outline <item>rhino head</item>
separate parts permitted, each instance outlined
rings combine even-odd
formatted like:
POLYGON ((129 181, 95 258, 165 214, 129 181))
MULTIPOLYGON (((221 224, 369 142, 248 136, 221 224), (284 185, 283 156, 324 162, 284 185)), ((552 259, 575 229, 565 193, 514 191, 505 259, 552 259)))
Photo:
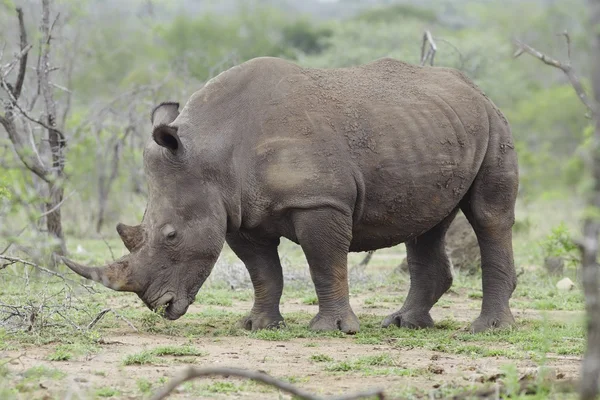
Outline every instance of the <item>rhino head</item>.
POLYGON ((144 150, 144 169, 148 184, 148 202, 141 224, 136 226, 129 226, 119 223, 116 228, 124 244, 130 253, 118 260, 101 267, 85 266, 63 257, 63 262, 77 274, 100 283, 111 289, 136 293, 150 309, 155 310, 164 307, 164 318, 175 320, 185 314, 200 288, 210 273, 223 247, 227 226, 227 217, 222 196, 216 181, 207 174, 199 172, 202 168, 194 154, 192 142, 194 134, 184 135, 194 129, 192 124, 177 125, 176 120, 179 115, 178 103, 162 103, 152 111, 153 134, 144 150))

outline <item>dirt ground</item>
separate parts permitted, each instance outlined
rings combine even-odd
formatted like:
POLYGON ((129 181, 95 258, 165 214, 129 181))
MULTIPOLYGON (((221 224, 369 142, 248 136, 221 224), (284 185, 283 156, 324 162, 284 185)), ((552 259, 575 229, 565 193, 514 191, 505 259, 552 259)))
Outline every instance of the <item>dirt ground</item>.
MULTIPOLYGON (((470 322, 477 317, 481 303, 479 278, 471 277, 455 286, 445 294, 431 312, 436 323, 451 321, 450 325, 438 328, 431 334, 415 331, 399 335, 382 334, 378 324, 387 315, 400 307, 408 289, 408 278, 395 282, 390 275, 403 257, 395 248, 376 253, 367 269, 372 275, 362 289, 351 295, 351 305, 365 327, 365 321, 371 324, 368 330, 374 339, 340 335, 312 336, 304 327, 319 308, 310 301, 315 292, 310 284, 297 292, 284 293, 281 310, 293 332, 300 333, 286 338, 261 337, 240 331, 227 331, 231 321, 213 329, 206 315, 224 315, 233 320, 252 308, 252 289, 221 289, 213 292, 222 297, 211 303, 195 302, 185 316, 169 325, 176 333, 163 330, 134 329, 112 316, 100 323, 93 339, 94 349, 61 361, 50 361, 62 342, 55 340, 43 345, 24 345, 8 340, 0 354, 0 361, 6 362, 17 399, 145 399, 190 365, 197 367, 231 367, 262 371, 320 396, 336 396, 376 388, 384 388, 387 398, 442 398, 449 393, 492 385, 501 372, 512 365, 516 378, 533 373, 542 365, 551 372, 552 377, 564 381, 578 379, 582 347, 551 348, 562 344, 583 344, 581 324, 583 303, 574 296, 557 293, 552 282, 539 283, 536 276, 528 271, 515 295, 512 307, 517 323, 515 333, 496 341, 493 333, 475 342, 463 337, 470 322), (533 321, 544 319, 569 324, 562 337, 553 338, 542 359, 534 355, 541 347, 528 330, 533 321), (199 354, 190 355, 167 355, 136 363, 125 363, 125 358, 165 346, 193 347, 199 354), (60 377, 47 372, 38 378, 25 380, 31 370, 41 366, 46 371, 60 371, 60 377), (447 341, 438 350, 432 340, 447 341), (520 346, 515 354, 515 342, 520 346), (486 353, 486 346, 494 350, 486 353)), ((289 395, 262 385, 235 378, 205 378, 180 386, 170 399, 290 399, 289 395)), ((102 300, 111 307, 129 317, 139 329, 148 312, 136 296, 131 294, 117 294, 102 300)), ((292 260, 297 270, 289 271, 285 281, 307 279, 308 271, 297 258, 292 260)), ((222 280, 224 276, 244 276, 221 267, 212 274, 222 280)), ((349 265, 357 265, 364 255, 353 255, 349 265)), ((210 284, 202 293, 212 294, 210 284)), ((566 398, 554 394, 549 398, 566 398)))
MULTIPOLYGON (((192 339, 192 345, 207 354, 197 358, 181 360, 176 357, 148 365, 123 366, 122 360, 128 355, 159 346, 172 345, 178 346, 191 344, 189 339, 158 334, 137 333, 129 329, 119 328, 104 334, 98 352, 77 360, 52 362, 47 359, 57 346, 51 345, 4 353, 2 357, 12 359, 10 369, 18 373, 36 366, 44 365, 65 372, 68 377, 61 381, 50 379, 39 381, 39 389, 23 398, 40 398, 53 393, 64 393, 64 398, 84 398, 96 388, 105 387, 117 388, 118 392, 113 398, 134 399, 143 398, 136 387, 137 380, 156 382, 171 377, 190 364, 197 367, 220 366, 259 370, 280 378, 287 378, 306 390, 322 395, 337 395, 380 387, 392 392, 403 393, 414 387, 426 392, 446 386, 450 387, 476 385, 498 374, 504 364, 514 363, 521 374, 537 369, 538 364, 530 359, 517 360, 500 357, 477 358, 472 356, 417 349, 402 349, 393 344, 366 345, 340 338, 300 338, 283 341, 271 341, 242 337, 202 337, 192 339), (324 372, 322 363, 312 361, 310 356, 319 354, 340 362, 377 354, 386 354, 393 360, 396 367, 431 372, 427 374, 378 376, 358 371, 340 373, 324 372)), ((278 392, 265 390, 259 385, 243 385, 231 393, 222 393, 205 384, 225 380, 216 378, 198 381, 198 385, 208 387, 209 393, 196 390, 179 390, 171 398, 192 399, 226 398, 245 399, 278 399, 290 397, 278 392)), ((438 321, 450 316, 455 320, 467 324, 478 313, 469 299, 457 299, 451 307, 437 307, 431 315, 438 321)), ((551 368, 563 379, 577 378, 580 366, 580 357, 549 355, 546 366, 551 368)), ((364 308, 365 295, 352 298, 353 307, 358 314, 368 313, 384 316, 390 309, 364 308)), ((282 305, 283 314, 294 312, 316 312, 317 307, 292 300, 282 305)), ((563 319, 577 316, 581 313, 558 311, 544 314, 552 318, 563 319)), ((534 318, 542 315, 536 310, 521 310, 516 312, 516 318, 534 318)), ((249 309, 252 303, 238 300, 231 308, 238 310, 249 309)), ((199 312, 202 306, 193 305, 189 313, 199 312)), ((232 378, 229 382, 242 383, 232 378)))

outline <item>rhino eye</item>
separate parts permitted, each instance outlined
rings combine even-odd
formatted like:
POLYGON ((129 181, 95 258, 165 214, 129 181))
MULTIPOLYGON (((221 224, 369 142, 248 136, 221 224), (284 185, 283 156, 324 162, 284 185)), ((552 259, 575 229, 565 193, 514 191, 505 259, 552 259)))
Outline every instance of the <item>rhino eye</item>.
POLYGON ((168 225, 164 227, 162 232, 164 236, 167 240, 172 240, 176 237, 177 233, 175 229, 172 226, 168 225))

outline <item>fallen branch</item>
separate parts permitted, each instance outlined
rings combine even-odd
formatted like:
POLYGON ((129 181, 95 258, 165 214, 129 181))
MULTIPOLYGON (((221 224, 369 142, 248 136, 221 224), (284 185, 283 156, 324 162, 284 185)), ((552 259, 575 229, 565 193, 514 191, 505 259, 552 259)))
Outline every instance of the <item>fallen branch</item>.
POLYGON ((112 312, 116 317, 121 319, 125 322, 136 332, 138 332, 138 329, 126 318, 119 314, 111 308, 107 308, 102 310, 87 326, 86 330, 91 330, 107 313, 112 312))
MULTIPOLYGON (((293 395, 297 398, 305 400, 320 400, 324 399, 300 389, 289 383, 280 380, 261 372, 230 368, 221 368, 217 367, 200 369, 192 367, 188 367, 180 376, 176 377, 151 398, 151 400, 162 400, 166 398, 181 384, 187 381, 202 377, 215 376, 221 376, 226 377, 233 376, 258 381, 277 388, 293 395)), ((372 397, 376 396, 380 399, 384 399, 383 390, 377 389, 369 391, 337 397, 326 398, 329 400, 351 400, 372 397)))

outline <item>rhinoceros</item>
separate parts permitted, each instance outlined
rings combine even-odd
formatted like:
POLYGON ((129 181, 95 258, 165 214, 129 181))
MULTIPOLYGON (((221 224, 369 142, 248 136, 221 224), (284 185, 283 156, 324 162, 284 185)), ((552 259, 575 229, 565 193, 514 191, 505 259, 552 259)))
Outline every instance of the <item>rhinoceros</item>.
POLYGON ((151 310, 162 309, 164 317, 174 320, 184 315, 215 264, 225 242, 246 266, 254 287, 254 306, 240 324, 251 330, 280 326, 284 321, 279 309, 284 281, 278 251, 281 236, 299 244, 305 254, 318 299, 318 312, 308 327, 317 331, 338 330, 348 333, 359 332, 359 320, 350 306, 347 261, 348 252, 362 252, 406 243, 410 276, 410 289, 402 307, 384 319, 382 326, 421 328, 434 326, 429 310, 451 286, 454 276, 443 244, 446 231, 459 209, 466 215, 477 236, 481 251, 483 300, 480 314, 470 326, 474 333, 515 323, 508 302, 516 286, 511 233, 518 187, 518 162, 508 121, 490 99, 462 73, 450 68, 419 66, 388 58, 353 67, 330 69, 305 68, 280 58, 258 57, 223 72, 193 94, 180 112, 177 102, 164 102, 151 111, 152 131, 142 158, 148 185, 147 209, 139 226, 116 225, 129 254, 103 267, 85 266, 65 258, 63 262, 75 272, 115 290, 135 292, 151 310))

